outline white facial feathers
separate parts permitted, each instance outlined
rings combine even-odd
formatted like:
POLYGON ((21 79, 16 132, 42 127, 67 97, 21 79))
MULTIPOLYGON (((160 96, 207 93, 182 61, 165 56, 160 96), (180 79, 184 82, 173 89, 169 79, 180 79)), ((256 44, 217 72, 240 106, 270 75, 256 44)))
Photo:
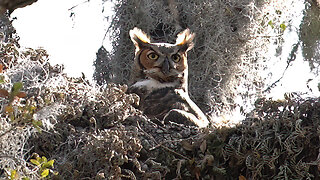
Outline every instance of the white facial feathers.
POLYGON ((139 81, 132 85, 132 87, 142 88, 146 88, 149 91, 156 90, 154 89, 159 89, 167 87, 175 87, 177 84, 177 82, 161 83, 160 82, 153 79, 144 79, 146 80, 139 81))

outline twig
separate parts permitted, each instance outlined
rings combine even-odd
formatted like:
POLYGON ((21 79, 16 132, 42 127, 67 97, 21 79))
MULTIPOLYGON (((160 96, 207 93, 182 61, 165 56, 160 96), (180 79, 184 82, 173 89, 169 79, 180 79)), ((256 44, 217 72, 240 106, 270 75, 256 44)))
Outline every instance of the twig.
POLYGON ((176 152, 173 150, 163 145, 160 145, 161 147, 172 153, 185 159, 190 161, 192 160, 187 157, 177 152, 176 152))
POLYGON ((0 158, 8 158, 16 160, 18 160, 16 157, 8 155, 0 155, 0 158))
POLYGON ((83 2, 73 6, 74 7, 69 8, 68 11, 70 11, 79 6, 79 5, 83 5, 82 4, 90 2, 90 0, 87 0, 83 2))
POLYGON ((8 133, 13 130, 17 128, 14 126, 12 127, 6 131, 1 134, 0 133, 0 138, 8 133))
POLYGON ((22 161, 23 162, 25 161, 21 158, 18 158, 14 156, 8 155, 2 155, 1 153, 0 158, 0 159, 4 158, 8 158, 14 160, 17 164, 17 162, 21 165, 23 165, 22 161))
POLYGON ((300 44, 300 42, 299 42, 295 44, 294 45, 288 59, 287 64, 287 65, 280 78, 274 82, 263 91, 263 93, 269 92, 271 89, 271 88, 275 87, 277 83, 281 81, 285 74, 291 63, 292 62, 296 59, 296 53, 300 44))
POLYGON ((153 150, 166 143, 175 142, 179 142, 195 138, 196 137, 201 135, 199 134, 183 139, 171 140, 164 141, 149 149, 149 150, 153 150))
POLYGON ((163 145, 163 143, 158 143, 154 138, 154 137, 146 132, 140 127, 139 122, 137 122, 137 125, 138 127, 142 132, 153 140, 155 144, 158 144, 152 148, 148 149, 151 150, 153 150, 158 147, 161 147, 170 152, 185 159, 191 161, 189 160, 192 160, 187 157, 177 152, 176 152, 173 150, 163 145))

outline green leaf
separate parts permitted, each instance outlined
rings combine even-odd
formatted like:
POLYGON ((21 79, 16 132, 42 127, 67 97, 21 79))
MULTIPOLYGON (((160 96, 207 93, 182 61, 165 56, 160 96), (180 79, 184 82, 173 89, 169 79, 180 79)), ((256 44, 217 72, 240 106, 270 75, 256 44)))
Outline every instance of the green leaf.
POLYGON ((2 75, 0 75, 0 84, 4 83, 5 81, 5 77, 2 75))
POLYGON ((41 174, 41 178, 47 177, 49 174, 49 169, 45 169, 41 172, 40 176, 41 174))
POLYGON ((17 178, 17 171, 15 170, 11 170, 10 180, 13 180, 17 178))
POLYGON ((39 155, 35 153, 34 156, 36 159, 36 160, 40 162, 41 160, 41 159, 39 155))
POLYGON ((273 30, 274 27, 274 25, 271 19, 268 23, 268 25, 270 25, 273 30))
POLYGON ((47 162, 47 158, 44 156, 43 155, 41 161, 45 163, 47 162))
POLYGON ((23 87, 23 83, 21 82, 17 82, 16 84, 15 82, 12 88, 12 92, 15 94, 18 94, 23 87))
POLYGON ((42 121, 35 120, 31 120, 33 121, 31 122, 34 127, 36 128, 39 133, 43 132, 42 131, 40 127, 42 126, 42 121))
POLYGON ((286 28, 286 26, 283 22, 281 25, 280 23, 280 27, 284 32, 286 28))
MULTIPOLYGON (((37 109, 37 107, 35 106, 29 106, 29 110, 28 108, 29 111, 33 111, 37 109)), ((41 122, 41 121, 40 120, 40 122, 41 122)), ((42 126, 42 123, 41 124, 42 126)))
POLYGON ((13 113, 12 112, 9 116, 9 117, 11 121, 15 121, 15 117, 13 113))
POLYGON ((28 177, 23 177, 22 180, 30 180, 30 178, 28 177))
POLYGON ((42 126, 42 121, 38 120, 33 120, 34 124, 34 125, 41 126, 42 126))
POLYGON ((31 160, 29 161, 35 165, 39 166, 40 164, 40 162, 38 160, 34 159, 29 159, 31 160))
POLYGON ((42 167, 47 168, 52 168, 54 163, 54 160, 51 160, 47 162, 42 165, 42 167))

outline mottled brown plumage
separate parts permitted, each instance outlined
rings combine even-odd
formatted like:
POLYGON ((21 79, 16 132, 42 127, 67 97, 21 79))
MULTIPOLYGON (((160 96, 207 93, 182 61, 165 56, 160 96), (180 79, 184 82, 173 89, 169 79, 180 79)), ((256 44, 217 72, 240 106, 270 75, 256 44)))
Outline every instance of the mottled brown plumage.
POLYGON ((139 108, 149 117, 158 119, 165 122, 171 121, 188 125, 195 125, 200 127, 204 127, 208 125, 208 121, 206 117, 198 107, 190 98, 188 94, 188 74, 187 53, 193 46, 193 42, 194 34, 190 33, 189 29, 179 33, 175 44, 161 43, 152 43, 148 36, 138 28, 135 28, 130 31, 130 36, 136 48, 135 54, 134 65, 131 82, 128 92, 138 94, 140 98, 139 108))

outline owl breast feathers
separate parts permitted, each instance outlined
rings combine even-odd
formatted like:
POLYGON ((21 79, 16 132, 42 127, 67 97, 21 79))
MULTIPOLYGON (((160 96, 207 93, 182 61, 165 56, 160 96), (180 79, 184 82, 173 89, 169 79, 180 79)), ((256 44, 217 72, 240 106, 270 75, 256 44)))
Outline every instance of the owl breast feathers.
POLYGON ((207 126, 209 122, 206 117, 200 109, 190 98, 188 94, 188 75, 187 52, 194 46, 193 42, 194 34, 187 29, 179 34, 175 44, 163 43, 152 43, 149 37, 141 30, 137 28, 130 31, 130 36, 136 48, 135 52, 134 65, 131 77, 131 84, 128 90, 129 93, 135 93, 139 95, 140 99, 139 107, 145 114, 151 118, 155 118, 166 123, 170 121, 188 125, 193 125, 201 127, 207 126))

